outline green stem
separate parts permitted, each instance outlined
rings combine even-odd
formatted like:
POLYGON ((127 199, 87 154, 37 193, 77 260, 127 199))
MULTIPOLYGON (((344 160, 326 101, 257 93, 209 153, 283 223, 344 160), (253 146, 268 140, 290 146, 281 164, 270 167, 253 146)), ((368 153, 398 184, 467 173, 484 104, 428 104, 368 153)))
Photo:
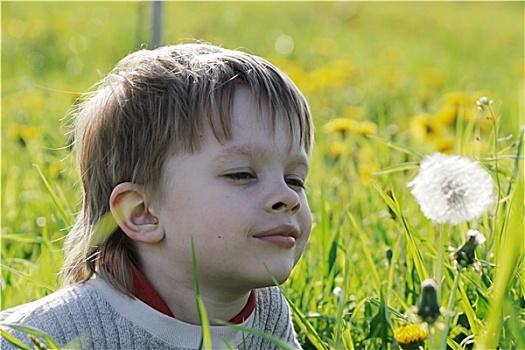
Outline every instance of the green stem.
POLYGON ((438 296, 437 294, 438 301, 441 301, 441 294, 442 286, 441 288, 443 277, 443 273, 445 250, 445 244, 448 240, 448 234, 449 224, 440 225, 439 230, 438 253, 436 261, 435 271, 434 278, 440 287, 438 289, 438 296))
POLYGON ((448 336, 450 320, 453 312, 453 306, 454 306, 456 290, 457 290, 461 274, 461 268, 458 268, 457 273, 455 276, 448 303, 447 308, 445 311, 445 328, 443 331, 440 349, 446 349, 447 340, 448 336))

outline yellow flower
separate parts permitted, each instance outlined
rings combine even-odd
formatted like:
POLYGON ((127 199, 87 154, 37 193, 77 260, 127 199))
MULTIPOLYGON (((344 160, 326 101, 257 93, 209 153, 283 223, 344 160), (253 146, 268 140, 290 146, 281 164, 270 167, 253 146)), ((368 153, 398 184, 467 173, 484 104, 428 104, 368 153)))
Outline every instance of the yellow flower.
POLYGON ((42 131, 39 127, 26 125, 15 125, 10 128, 8 132, 9 138, 13 139, 17 141, 24 147, 26 147, 28 141, 34 140, 41 136, 42 131))
POLYGON ((327 133, 339 132, 344 134, 344 133, 356 130, 358 122, 350 118, 341 117, 335 118, 329 121, 323 125, 322 130, 327 133))
POLYGON ((456 142, 456 139, 452 137, 442 136, 444 137, 436 138, 433 142, 435 150, 441 153, 450 154, 454 151, 456 142))
POLYGON ((358 133, 362 135, 372 135, 377 133, 377 124, 374 123, 366 120, 365 120, 358 123, 357 133, 358 133))
POLYGON ((65 170, 65 166, 63 162, 54 162, 50 164, 49 168, 49 172, 53 178, 59 178, 63 177, 63 171, 65 170))
POLYGON ((411 135, 419 142, 432 141, 437 137, 440 137, 444 131, 444 127, 442 123, 436 118, 429 114, 420 114, 410 118, 409 125, 411 135))
POLYGON ((469 94, 465 92, 451 92, 447 94, 446 93, 445 98, 448 103, 452 105, 463 106, 467 106, 472 100, 469 94))
POLYGON ((446 125, 452 125, 455 121, 457 117, 458 113, 458 106, 456 105, 450 104, 446 104, 435 114, 435 118, 440 122, 446 125))
POLYGON ((354 76, 355 70, 355 63, 351 57, 344 57, 335 61, 319 67, 314 70, 310 73, 308 78, 309 82, 308 91, 313 92, 329 88, 339 88, 347 85, 349 80, 354 76))
POLYGON ((331 133, 338 132, 344 135, 349 132, 363 135, 376 134, 377 132, 377 124, 370 121, 365 120, 361 121, 357 121, 351 118, 343 117, 339 117, 333 119, 329 121, 323 125, 322 130, 326 133, 331 133))
POLYGON ((336 142, 334 142, 329 145, 328 153, 331 157, 336 158, 340 157, 342 154, 345 147, 344 143, 340 141, 336 142))
POLYGON ((397 342, 402 349, 419 349, 423 344, 424 340, 426 340, 428 336, 428 329, 423 327, 419 324, 409 324, 411 325, 402 326, 398 328, 394 329, 394 336, 397 342))

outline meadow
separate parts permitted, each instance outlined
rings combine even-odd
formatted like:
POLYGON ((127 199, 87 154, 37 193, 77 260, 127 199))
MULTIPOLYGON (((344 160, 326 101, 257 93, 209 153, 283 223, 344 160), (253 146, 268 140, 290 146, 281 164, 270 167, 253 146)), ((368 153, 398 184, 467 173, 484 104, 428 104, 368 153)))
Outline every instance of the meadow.
MULTIPOLYGON (((267 58, 287 73, 309 99, 317 131, 307 192, 314 217, 312 236, 301 261, 282 288, 292 306, 295 327, 304 349, 394 349, 420 345, 425 348, 478 349, 525 349, 525 271, 523 138, 524 128, 524 2, 164 2, 162 44, 203 40, 226 47, 246 50, 267 58), (478 218, 454 224, 436 224, 424 215, 408 184, 415 178, 424 156, 436 153, 465 156, 477 162, 490 175, 495 187, 496 202, 478 218), (469 229, 480 231, 487 240, 476 248, 476 263, 462 268, 449 257, 465 244, 469 229), (421 320, 422 282, 430 278, 437 280, 436 298, 441 309, 435 320, 421 320), (408 324, 419 326, 414 342, 405 345, 394 336, 396 330, 408 324), (491 102, 478 109, 476 103, 485 95, 491 102)), ((1 280, 1 310, 47 295, 61 286, 57 275, 62 262, 61 245, 79 210, 80 190, 66 127, 69 109, 76 99, 109 71, 120 58, 137 49, 146 48, 151 40, 152 3, 140 2, 1 2, 2 64, 1 280)))

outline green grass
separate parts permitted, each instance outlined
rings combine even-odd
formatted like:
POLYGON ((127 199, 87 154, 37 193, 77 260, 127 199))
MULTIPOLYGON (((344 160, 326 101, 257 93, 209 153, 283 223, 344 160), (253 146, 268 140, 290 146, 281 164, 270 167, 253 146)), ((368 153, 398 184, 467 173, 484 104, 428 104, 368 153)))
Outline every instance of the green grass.
MULTIPOLYGON (((291 303, 299 339, 306 349, 392 348, 392 328, 415 319, 414 306, 418 303, 423 278, 443 276, 439 303, 445 308, 451 298, 449 348, 471 348, 474 340, 478 348, 525 349, 525 292, 523 186, 524 65, 523 2, 363 3, 335 2, 202 3, 168 2, 164 4, 164 44, 200 39, 231 48, 240 48, 268 58, 290 75, 304 92, 311 105, 317 129, 316 144, 307 191, 315 223, 306 252, 283 289, 291 303), (440 230, 424 217, 406 185, 415 175, 420 155, 438 150, 479 159, 499 186, 499 204, 476 222, 447 227, 445 245, 440 247, 440 230), (455 274, 448 259, 449 250, 459 248, 471 226, 483 232, 488 241, 476 250, 482 271, 464 270, 460 277, 457 290, 452 290, 455 274), (371 121, 377 125, 377 137, 367 137, 355 132, 327 132, 324 123, 338 116, 371 121), (495 124, 475 112, 475 100, 484 94, 494 101, 495 124), (294 39, 294 51, 284 57, 275 50, 275 42, 281 34, 294 39), (433 116, 426 124, 421 122, 423 114, 433 116), (434 124, 442 116, 448 123, 434 124)), ((68 109, 77 96, 101 78, 121 58, 150 41, 151 3, 2 2, 2 181, 1 309, 48 295, 61 284, 56 275, 62 262, 61 245, 79 209, 80 190, 64 127, 68 109)), ((440 343, 445 316, 441 316, 426 346, 440 343)))

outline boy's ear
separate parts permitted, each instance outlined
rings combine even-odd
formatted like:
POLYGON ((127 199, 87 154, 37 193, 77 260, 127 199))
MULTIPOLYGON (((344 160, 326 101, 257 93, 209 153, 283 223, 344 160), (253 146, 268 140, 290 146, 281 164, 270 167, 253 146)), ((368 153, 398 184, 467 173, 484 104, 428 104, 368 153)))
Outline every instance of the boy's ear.
POLYGON ((152 211, 146 204, 147 202, 145 192, 142 187, 133 183, 128 182, 117 185, 112 192, 110 198, 110 209, 113 216, 124 233, 134 241, 146 243, 156 243, 162 240, 164 236, 164 231, 161 226, 158 219, 152 211))

